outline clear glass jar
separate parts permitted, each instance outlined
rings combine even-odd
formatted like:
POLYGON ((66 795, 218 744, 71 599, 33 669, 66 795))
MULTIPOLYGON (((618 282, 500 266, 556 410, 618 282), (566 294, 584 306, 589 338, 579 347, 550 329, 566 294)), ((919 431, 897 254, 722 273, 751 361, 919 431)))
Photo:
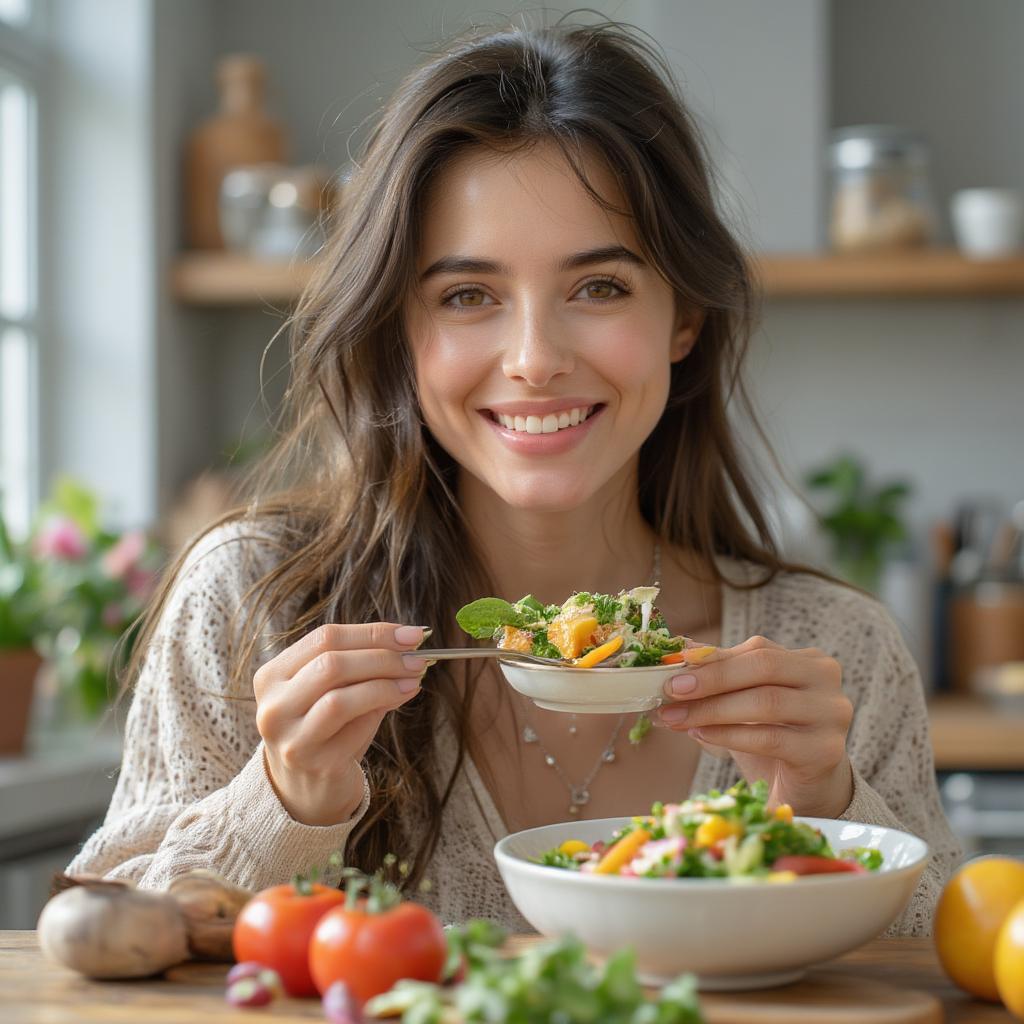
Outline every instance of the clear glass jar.
POLYGON ((861 125, 833 131, 829 150, 832 185, 829 235, 832 246, 838 250, 886 250, 928 245, 935 240, 936 220, 928 173, 928 150, 922 138, 904 128, 884 125, 861 125))

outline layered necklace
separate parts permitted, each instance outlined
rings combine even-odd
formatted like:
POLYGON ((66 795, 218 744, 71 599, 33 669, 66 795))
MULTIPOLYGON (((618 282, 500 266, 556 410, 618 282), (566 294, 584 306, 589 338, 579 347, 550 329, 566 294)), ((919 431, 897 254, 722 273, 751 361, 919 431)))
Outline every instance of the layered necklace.
MULTIPOLYGON (((604 765, 614 763, 616 759, 615 747, 627 715, 619 715, 610 737, 591 769, 581 782, 575 782, 569 777, 552 752, 543 744, 526 711, 524 715, 525 723, 522 733, 524 743, 537 746, 544 758, 546 764, 552 768, 569 793, 569 815, 576 817, 590 801, 590 787, 604 765)), ((657 585, 661 572, 661 555, 660 542, 655 539, 652 565, 650 575, 652 585, 657 585)), ((578 730, 577 716, 573 713, 570 717, 569 732, 574 738, 578 730)))

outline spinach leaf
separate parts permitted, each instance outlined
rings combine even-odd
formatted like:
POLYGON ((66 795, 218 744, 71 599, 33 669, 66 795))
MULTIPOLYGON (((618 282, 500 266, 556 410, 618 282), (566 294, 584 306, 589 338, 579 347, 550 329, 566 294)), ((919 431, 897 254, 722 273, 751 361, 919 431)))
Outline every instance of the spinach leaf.
POLYGON ((501 599, 491 597, 478 599, 463 607, 458 611, 456 618, 459 625, 465 632, 478 639, 490 639, 498 628, 507 625, 517 627, 521 626, 523 621, 522 616, 510 603, 501 599))

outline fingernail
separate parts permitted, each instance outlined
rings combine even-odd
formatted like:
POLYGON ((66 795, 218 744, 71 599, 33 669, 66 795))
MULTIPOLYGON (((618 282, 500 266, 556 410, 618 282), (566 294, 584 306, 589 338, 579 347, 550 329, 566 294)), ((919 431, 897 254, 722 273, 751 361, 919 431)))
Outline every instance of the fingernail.
POLYGON ((691 693, 696 689, 697 683, 696 676, 692 675, 673 676, 670 682, 672 693, 677 696, 691 693))
POLYGON ((419 688, 421 684, 420 676, 412 678, 401 678, 396 681, 399 691, 403 693, 409 693, 419 688))
POLYGON ((685 720, 689 713, 689 708, 682 706, 663 707, 660 711, 660 715, 665 722, 672 725, 678 724, 685 720))
POLYGON ((418 645, 426 639, 427 632, 422 627, 412 626, 401 626, 395 629, 395 639, 398 644, 405 646, 409 646, 418 645))
POLYGON ((429 663, 425 658, 414 655, 402 655, 403 666, 411 672, 423 672, 429 667, 429 663))

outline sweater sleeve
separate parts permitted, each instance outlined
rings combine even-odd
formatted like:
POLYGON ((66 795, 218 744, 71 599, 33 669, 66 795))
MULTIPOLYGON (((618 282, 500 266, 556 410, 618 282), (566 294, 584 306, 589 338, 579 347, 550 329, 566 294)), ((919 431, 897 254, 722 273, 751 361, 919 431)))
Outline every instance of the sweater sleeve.
POLYGON ((123 758, 115 790, 104 821, 67 868, 68 873, 90 872, 135 880, 140 887, 163 888, 177 875, 198 867, 214 869, 234 883, 255 890, 286 881, 296 873, 318 865, 327 884, 338 884, 341 867, 328 868, 329 854, 343 851, 347 838, 367 809, 370 793, 364 778, 363 802, 348 822, 330 826, 309 826, 292 820, 279 800, 266 772, 263 747, 255 722, 255 703, 250 686, 246 694, 229 693, 229 658, 233 643, 233 613, 242 606, 247 591, 277 550, 272 539, 245 533, 233 525, 212 530, 194 547, 176 579, 149 646, 127 718, 123 758))
POLYGON ((917 888, 903 913, 884 934, 930 936, 935 907, 943 887, 963 853, 947 822, 938 793, 924 691, 918 671, 892 619, 879 605, 869 617, 850 686, 856 711, 846 744, 853 765, 854 789, 852 800, 841 819, 892 827, 916 835, 929 844, 929 859, 917 888))

